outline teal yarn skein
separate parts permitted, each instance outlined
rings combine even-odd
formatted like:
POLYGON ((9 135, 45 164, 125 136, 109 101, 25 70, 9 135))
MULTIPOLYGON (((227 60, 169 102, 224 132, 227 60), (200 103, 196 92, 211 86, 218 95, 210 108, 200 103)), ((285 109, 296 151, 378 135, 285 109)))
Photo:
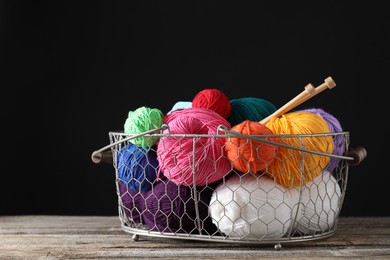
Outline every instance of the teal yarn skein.
POLYGON ((231 105, 231 109, 230 114, 227 120, 232 126, 237 125, 241 123, 246 120, 258 122, 275 112, 277 109, 274 104, 264 99, 252 97, 244 97, 230 100, 231 105))
MULTIPOLYGON (((154 108, 147 107, 143 106, 133 111, 129 111, 128 116, 125 122, 124 127, 124 133, 137 135, 147 131, 159 128, 163 125, 164 121, 164 116, 161 110, 154 108)), ((141 136, 130 140, 130 142, 139 146, 145 149, 149 148, 156 144, 159 139, 159 136, 146 135, 145 136, 141 136)))

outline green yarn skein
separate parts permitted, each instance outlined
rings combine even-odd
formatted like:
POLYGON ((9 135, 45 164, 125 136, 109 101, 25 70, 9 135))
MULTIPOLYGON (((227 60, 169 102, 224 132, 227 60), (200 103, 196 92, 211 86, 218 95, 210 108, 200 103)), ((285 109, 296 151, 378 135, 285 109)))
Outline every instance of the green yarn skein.
MULTIPOLYGON (((128 116, 125 122, 124 127, 124 133, 129 134, 140 134, 146 131, 156 129, 162 126, 164 122, 164 116, 160 109, 147 107, 143 106, 133 111, 129 111, 128 116)), ((159 136, 154 136, 144 135, 146 136, 141 136, 130 140, 130 142, 143 148, 147 149, 151 147, 156 144, 159 139, 159 136)))

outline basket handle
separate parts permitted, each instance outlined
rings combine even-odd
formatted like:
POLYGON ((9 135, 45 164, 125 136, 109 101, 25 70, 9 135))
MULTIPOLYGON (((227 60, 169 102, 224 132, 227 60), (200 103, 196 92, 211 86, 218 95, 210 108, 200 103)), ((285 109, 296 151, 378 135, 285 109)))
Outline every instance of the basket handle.
MULTIPOLYGON (((309 152, 332 157, 343 159, 347 161, 348 165, 352 166, 356 166, 360 164, 367 156, 367 150, 363 147, 360 146, 355 148, 352 148, 345 152, 344 156, 339 156, 331 154, 323 153, 309 150, 287 145, 283 145, 279 143, 257 138, 252 137, 234 132, 235 131, 225 129, 225 127, 221 126, 219 128, 222 132, 226 132, 237 136, 238 137, 244 137, 273 145, 281 146, 287 148, 299 150, 305 152, 309 152)), ((113 155, 111 150, 106 150, 118 144, 129 140, 141 135, 145 135, 147 133, 142 133, 142 134, 123 139, 93 152, 91 158, 95 164, 106 163, 113 164, 113 155)), ((158 129, 163 129, 168 126, 165 125, 158 129)))
POLYGON ((163 124, 161 127, 146 131, 139 134, 133 135, 127 138, 122 139, 116 142, 114 142, 99 149, 93 152, 91 156, 91 160, 96 164, 105 163, 111 163, 113 162, 113 158, 112 151, 108 150, 109 149, 117 145, 135 138, 149 134, 152 134, 169 128, 167 124, 163 124))
POLYGON ((113 162, 113 156, 112 151, 108 150, 107 151, 103 151, 99 152, 100 151, 95 151, 93 152, 91 157, 92 161, 96 164, 105 163, 112 164, 113 162))
POLYGON ((348 157, 354 158, 352 160, 348 160, 348 165, 352 166, 356 166, 360 164, 367 156, 367 152, 365 148, 363 147, 358 147, 351 149, 344 154, 348 157))
POLYGON ((312 150, 300 147, 293 146, 269 140, 266 138, 269 137, 286 136, 284 137, 291 136, 287 134, 285 135, 269 135, 253 136, 245 134, 242 134, 236 131, 228 129, 224 126, 219 126, 219 131, 224 132, 231 137, 238 138, 244 138, 268 144, 295 150, 303 152, 306 152, 319 155, 337 158, 349 161, 348 165, 353 165, 353 166, 357 165, 365 158, 367 154, 366 150, 362 147, 354 148, 356 149, 351 149, 342 155, 331 154, 329 153, 312 150))

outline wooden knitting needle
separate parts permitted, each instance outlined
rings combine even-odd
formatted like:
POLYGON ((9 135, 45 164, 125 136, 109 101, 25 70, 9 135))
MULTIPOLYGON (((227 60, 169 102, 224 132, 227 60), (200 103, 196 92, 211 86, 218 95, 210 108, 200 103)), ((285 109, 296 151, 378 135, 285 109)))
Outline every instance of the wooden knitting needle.
POLYGON ((312 84, 309 83, 309 84, 305 86, 305 90, 284 105, 272 114, 260 121, 261 124, 265 124, 269 122, 272 118, 280 116, 291 110, 304 102, 318 94, 324 90, 328 88, 331 89, 336 86, 336 84, 331 77, 329 77, 324 80, 324 83, 319 86, 315 88, 314 88, 312 84))
POLYGON ((311 96, 307 96, 301 99, 299 103, 296 105, 298 105, 306 101, 312 97, 318 94, 324 90, 328 88, 331 89, 335 87, 336 85, 335 81, 330 77, 329 77, 324 80, 325 81, 321 85, 315 88, 314 92, 311 96))
POLYGON ((288 102, 273 113, 259 122, 262 124, 266 124, 271 118, 280 116, 281 115, 287 112, 295 107, 299 104, 302 103, 302 100, 307 99, 311 96, 313 96, 315 92, 315 89, 313 85, 309 83, 309 84, 305 86, 305 90, 295 97, 288 102))

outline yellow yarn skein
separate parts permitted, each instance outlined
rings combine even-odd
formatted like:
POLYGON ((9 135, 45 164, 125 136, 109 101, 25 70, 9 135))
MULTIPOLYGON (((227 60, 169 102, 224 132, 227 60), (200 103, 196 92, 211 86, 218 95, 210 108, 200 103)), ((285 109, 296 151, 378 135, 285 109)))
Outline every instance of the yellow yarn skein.
MULTIPOLYGON (((334 147, 333 139, 331 135, 327 135, 330 131, 327 122, 320 116, 314 113, 300 111, 298 112, 290 112, 278 117, 272 119, 265 125, 275 134, 287 135, 292 134, 295 136, 284 136, 276 139, 275 141, 286 145, 308 150, 332 154, 334 147)), ((295 187, 302 186, 311 181, 322 173, 324 168, 330 162, 330 157, 325 155, 320 155, 312 153, 284 147, 279 147, 275 159, 272 164, 267 167, 264 171, 274 177, 276 182, 285 187, 295 187)))

